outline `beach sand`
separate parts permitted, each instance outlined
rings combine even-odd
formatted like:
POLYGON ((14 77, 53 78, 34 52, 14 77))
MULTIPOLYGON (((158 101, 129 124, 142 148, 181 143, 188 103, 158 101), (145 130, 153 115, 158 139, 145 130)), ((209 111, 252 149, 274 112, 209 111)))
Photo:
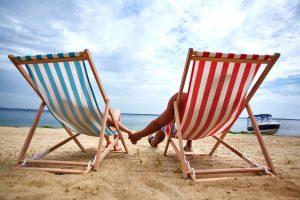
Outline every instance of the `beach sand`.
MULTIPOLYGON (((12 169, 16 163, 16 158, 28 132, 29 128, 0 127, 0 199, 300 199, 300 137, 263 136, 278 173, 277 177, 252 175, 242 176, 231 179, 212 181, 204 181, 197 183, 184 179, 180 172, 179 163, 175 156, 174 151, 170 148, 168 157, 162 156, 164 143, 156 149, 150 148, 146 139, 142 139, 137 145, 132 145, 127 138, 126 140, 130 150, 130 155, 119 153, 110 153, 101 164, 100 171, 84 175, 57 175, 45 172, 16 170, 12 169)), ((90 160, 97 145, 97 138, 86 136, 77 137, 87 149, 87 153, 82 153, 73 141, 72 141, 53 153, 47 159, 86 161, 90 160)), ((191 163, 199 162, 195 165, 204 168, 209 168, 247 166, 239 158, 221 146, 212 158, 196 156, 189 156, 191 163)), ((67 135, 63 129, 38 128, 27 155, 32 155, 67 137, 67 135)), ((258 162, 263 161, 256 139, 254 135, 228 134, 226 140, 258 162)), ((215 141, 211 138, 204 139, 194 142, 194 151, 208 153, 215 141)))

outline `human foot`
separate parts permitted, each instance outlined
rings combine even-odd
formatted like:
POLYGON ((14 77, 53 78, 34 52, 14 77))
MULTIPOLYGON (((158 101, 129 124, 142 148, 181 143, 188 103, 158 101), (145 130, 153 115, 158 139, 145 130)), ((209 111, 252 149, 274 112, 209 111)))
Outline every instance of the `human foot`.
POLYGON ((109 148, 107 147, 112 143, 109 141, 107 141, 105 148, 109 148))
POLYGON ((185 147, 184 145, 184 150, 188 152, 192 152, 193 151, 192 146, 190 146, 186 145, 185 147))
POLYGON ((123 149, 119 146, 118 142, 115 146, 114 144, 114 151, 119 151, 123 149))
POLYGON ((151 147, 156 148, 157 148, 157 144, 156 146, 154 145, 153 144, 153 139, 156 138, 152 135, 149 135, 148 137, 148 141, 151 147))

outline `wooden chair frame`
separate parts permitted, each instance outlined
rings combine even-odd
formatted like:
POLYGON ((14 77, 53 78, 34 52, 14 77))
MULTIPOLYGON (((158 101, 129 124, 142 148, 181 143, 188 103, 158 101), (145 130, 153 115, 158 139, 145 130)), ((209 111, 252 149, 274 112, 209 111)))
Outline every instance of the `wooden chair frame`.
MULTIPOLYGON (((167 137, 167 142, 164 151, 164 155, 166 156, 170 142, 176 154, 179 159, 184 178, 190 178, 194 181, 221 179, 225 178, 197 178, 196 175, 219 174, 232 173, 241 173, 252 172, 263 173, 275 176, 276 172, 267 149, 260 131, 255 119, 251 108, 249 102, 254 95, 261 84, 264 80, 267 75, 278 59, 280 55, 279 53, 276 53, 267 60, 251 60, 232 58, 233 59, 225 58, 210 58, 202 57, 198 56, 198 52, 190 48, 188 52, 182 77, 178 95, 177 99, 174 103, 174 116, 172 126, 176 123, 177 128, 178 144, 179 142, 178 148, 173 139, 169 133, 167 137), (178 110, 178 105, 180 102, 189 68, 191 60, 217 61, 224 62, 257 63, 262 64, 267 64, 265 68, 258 78, 248 94, 247 94, 243 103, 242 110, 246 108, 252 124, 260 147, 267 165, 267 166, 260 165, 255 161, 250 159, 247 155, 243 154, 230 145, 224 141, 227 132, 222 133, 219 137, 215 136, 211 136, 217 141, 211 150, 209 154, 198 154, 201 155, 205 155, 212 156, 220 144, 222 144, 231 151, 249 164, 250 164, 250 168, 232 168, 210 169, 206 169, 194 170, 189 163, 185 157, 190 153, 184 152, 182 134, 181 130, 182 126, 180 120, 178 110)), ((227 178, 233 178, 231 177, 224 177, 227 178)))
POLYGON ((80 55, 75 57, 61 58, 50 59, 23 61, 18 60, 12 55, 8 56, 11 61, 33 89, 36 93, 41 99, 41 103, 37 112, 36 116, 30 129, 20 153, 17 159, 17 164, 15 169, 30 169, 51 172, 61 174, 83 174, 88 173, 92 171, 98 171, 100 163, 106 156, 117 142, 118 142, 120 139, 124 147, 126 153, 128 153, 128 149, 117 122, 112 112, 109 99, 105 92, 104 88, 101 82, 93 61, 90 53, 88 49, 85 49, 80 55), (105 104, 105 107, 101 129, 99 136, 98 144, 96 154, 94 160, 87 162, 62 161, 54 160, 43 160, 44 157, 56 149, 60 147, 70 141, 73 140, 84 153, 86 151, 77 138, 80 134, 73 134, 71 130, 63 125, 69 136, 68 138, 53 146, 45 151, 41 153, 37 154, 30 159, 25 159, 25 156, 30 144, 46 104, 42 96, 39 92, 35 87, 32 79, 24 69, 22 65, 27 64, 59 62, 63 62, 67 61, 88 61, 100 92, 105 104), (105 149, 103 142, 108 115, 110 116, 118 133, 117 136, 111 144, 105 149), (86 167, 86 170, 69 169, 57 168, 50 168, 38 167, 41 165, 49 165, 86 167))

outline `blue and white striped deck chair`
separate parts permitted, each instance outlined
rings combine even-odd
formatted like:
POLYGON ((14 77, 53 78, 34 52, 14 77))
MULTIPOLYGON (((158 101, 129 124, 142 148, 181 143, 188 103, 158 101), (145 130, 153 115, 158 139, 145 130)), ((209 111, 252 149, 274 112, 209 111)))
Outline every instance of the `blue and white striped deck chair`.
POLYGON ((113 117, 108 97, 104 90, 90 54, 88 50, 80 52, 63 53, 31 56, 17 57, 9 55, 9 58, 23 76, 41 99, 42 101, 33 124, 31 128, 18 158, 17 169, 35 169, 57 173, 86 173, 92 170, 97 171, 100 163, 109 152, 112 147, 117 143, 119 139, 122 141, 126 153, 129 153, 117 123, 113 117), (36 155, 31 160, 25 159, 25 155, 45 106, 47 106, 52 115, 59 121, 66 130, 70 137, 41 153, 36 155), (99 142, 95 158, 89 162, 77 162, 46 160, 40 160, 45 156, 51 152, 69 141, 74 140, 83 152, 85 150, 76 137, 82 134, 99 137, 99 142), (89 78, 88 71, 90 68, 98 86, 105 105, 105 109, 103 113, 100 110, 95 97, 89 78), (31 167, 43 165, 56 165, 85 166, 87 170, 81 170, 54 168, 49 168, 31 167), (103 145, 104 134, 109 135, 116 135, 115 140, 105 149, 103 145), (113 132, 106 124, 108 115, 113 119, 117 131, 113 132))

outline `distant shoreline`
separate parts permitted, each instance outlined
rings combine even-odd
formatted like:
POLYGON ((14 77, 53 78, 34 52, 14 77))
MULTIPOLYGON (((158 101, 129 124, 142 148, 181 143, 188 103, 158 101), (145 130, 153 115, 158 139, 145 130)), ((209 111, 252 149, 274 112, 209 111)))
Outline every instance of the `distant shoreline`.
MULTIPOLYGON (((23 108, 10 108, 0 107, 0 110, 10 110, 21 111, 25 111, 36 112, 37 110, 38 109, 23 108)), ((127 115, 145 115, 154 116, 158 116, 161 114, 151 114, 147 113, 149 114, 141 113, 129 113, 125 112, 120 114, 127 115)), ((45 110, 46 112, 50 112, 49 110, 45 110)))
MULTIPOLYGON (((25 111, 36 112, 37 110, 38 109, 22 108, 10 108, 0 107, 0 110, 10 110, 21 111, 25 111)), ((133 115, 150 116, 159 116, 160 114, 139 113, 129 113, 125 112, 120 114, 125 115, 133 115)), ((277 118, 273 117, 274 120, 289 120, 300 121, 300 119, 290 118, 277 118)), ((248 117, 238 117, 241 119, 245 119, 248 117)), ((47 112, 49 112, 49 110, 44 110, 47 112)))

